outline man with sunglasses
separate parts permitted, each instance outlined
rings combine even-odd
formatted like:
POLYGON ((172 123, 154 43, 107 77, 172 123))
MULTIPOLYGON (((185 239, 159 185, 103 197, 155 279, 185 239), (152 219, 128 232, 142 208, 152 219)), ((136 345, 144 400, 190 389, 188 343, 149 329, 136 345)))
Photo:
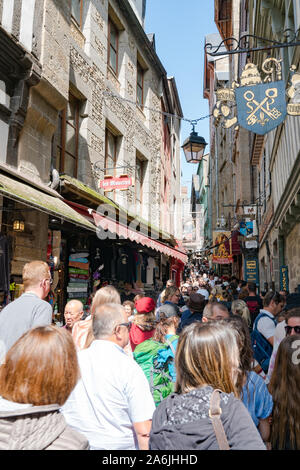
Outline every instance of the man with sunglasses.
POLYGON ((50 270, 48 264, 42 261, 36 260, 25 264, 22 274, 24 292, 21 296, 10 303, 0 312, 0 346, 2 358, 0 356, 0 362, 6 352, 22 335, 30 329, 36 326, 45 326, 52 323, 52 308, 50 304, 44 300, 49 293, 51 287, 52 281, 50 270))
POLYGON ((125 310, 120 304, 105 304, 96 308, 93 317, 93 332, 95 339, 89 348, 83 350, 78 353, 81 377, 67 401, 61 409, 68 424, 76 430, 88 438, 91 450, 148 450, 148 442, 151 425, 151 421, 155 406, 146 376, 139 365, 125 353, 124 349, 129 341, 130 324, 127 319, 125 310))
POLYGON ((276 327, 274 338, 274 345, 272 355, 270 361, 268 372, 266 380, 266 383, 269 383, 274 367, 277 352, 279 345, 283 339, 287 336, 291 335, 300 334, 300 306, 292 309, 286 312, 285 320, 279 323, 276 327))

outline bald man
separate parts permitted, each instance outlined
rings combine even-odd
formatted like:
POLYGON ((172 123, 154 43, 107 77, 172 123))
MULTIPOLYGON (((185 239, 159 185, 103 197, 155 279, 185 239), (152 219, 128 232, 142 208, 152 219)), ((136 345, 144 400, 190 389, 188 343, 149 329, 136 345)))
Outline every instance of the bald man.
POLYGON ((75 300, 71 300, 66 304, 64 312, 65 323, 64 328, 65 328, 71 333, 72 333, 72 329, 74 325, 76 322, 81 320, 83 316, 84 311, 83 309, 83 305, 81 301, 74 299, 75 300))

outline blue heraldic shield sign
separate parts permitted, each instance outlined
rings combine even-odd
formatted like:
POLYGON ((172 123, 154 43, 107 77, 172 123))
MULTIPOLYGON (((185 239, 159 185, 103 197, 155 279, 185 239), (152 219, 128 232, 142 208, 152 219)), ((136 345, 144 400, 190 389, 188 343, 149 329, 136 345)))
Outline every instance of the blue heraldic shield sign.
POLYGON ((275 128, 285 119, 286 112, 285 86, 284 81, 276 81, 247 86, 239 87, 235 89, 235 93, 237 108, 238 125, 257 134, 263 135, 275 128))

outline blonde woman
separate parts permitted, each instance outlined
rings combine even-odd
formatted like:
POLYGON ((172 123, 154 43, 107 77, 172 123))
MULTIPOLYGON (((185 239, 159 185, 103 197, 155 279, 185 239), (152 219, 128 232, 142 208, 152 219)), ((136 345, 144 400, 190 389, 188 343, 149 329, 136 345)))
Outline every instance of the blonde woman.
POLYGON ((215 450, 219 448, 210 413, 210 403, 214 390, 220 390, 221 419, 230 450, 265 450, 266 448, 257 429, 244 405, 239 398, 236 386, 239 363, 239 353, 237 341, 237 334, 229 325, 213 323, 202 324, 197 322, 186 327, 180 335, 175 357, 176 377, 175 392, 162 401, 154 413, 150 435, 149 446, 150 450, 210 450, 215 450))
POLYGON ((231 305, 231 310, 233 315, 240 315, 246 322, 249 328, 251 325, 251 318, 249 310, 247 306, 246 302, 240 299, 236 299, 238 300, 234 300, 231 305))
POLYGON ((165 302, 170 303, 178 304, 178 302, 181 296, 180 291, 177 287, 173 286, 170 286, 165 289, 162 294, 161 297, 162 304, 167 303, 165 302))
POLYGON ((91 308, 91 315, 84 320, 78 322, 74 324, 72 331, 72 335, 77 349, 81 350, 89 347, 93 340, 94 339, 92 331, 92 317, 97 307, 107 303, 114 303, 121 304, 120 295, 116 289, 112 286, 108 285, 99 289, 94 296, 91 308))

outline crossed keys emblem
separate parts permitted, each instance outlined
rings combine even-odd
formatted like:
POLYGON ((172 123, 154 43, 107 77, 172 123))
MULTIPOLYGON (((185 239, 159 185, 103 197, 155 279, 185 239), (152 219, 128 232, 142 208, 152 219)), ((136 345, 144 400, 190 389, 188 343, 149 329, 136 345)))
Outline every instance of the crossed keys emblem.
POLYGON ((246 118, 248 125, 253 125, 257 123, 263 126, 269 121, 269 118, 275 120, 279 118, 282 114, 276 107, 270 108, 270 107, 275 101, 278 95, 278 88, 268 88, 265 92, 265 97, 260 103, 254 99, 256 94, 251 90, 246 91, 243 96, 246 101, 247 101, 246 106, 251 110, 247 112, 251 114, 246 118), (259 110, 259 116, 257 114, 259 110))

